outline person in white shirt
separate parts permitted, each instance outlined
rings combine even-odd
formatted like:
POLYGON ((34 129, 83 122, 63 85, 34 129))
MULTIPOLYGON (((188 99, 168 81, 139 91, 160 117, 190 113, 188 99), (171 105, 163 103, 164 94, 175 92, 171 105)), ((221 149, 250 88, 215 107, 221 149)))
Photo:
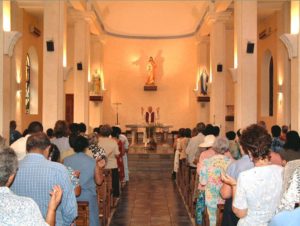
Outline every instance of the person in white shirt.
POLYGON ((240 219, 238 222, 238 226, 253 226, 251 225, 267 226, 269 222, 274 215, 280 199, 282 187, 282 175, 283 167, 276 165, 272 165, 270 162, 270 154, 271 138, 266 129, 256 124, 254 124, 247 127, 242 133, 240 140, 241 147, 246 152, 248 152, 250 157, 254 163, 254 168, 241 172, 238 177, 237 181, 228 175, 222 175, 222 181, 232 187, 232 192, 233 202, 232 209, 235 215, 240 219))
POLYGON ((199 145, 204 142, 205 135, 204 137, 203 133, 205 129, 205 124, 201 122, 197 124, 196 128, 198 132, 198 134, 190 139, 187 147, 185 151, 186 151, 188 162, 190 167, 194 167, 195 168, 197 167, 194 163, 197 153, 198 151, 199 153, 199 145))
POLYGON ((1 146, 0 151, 0 210, 0 225, 43 225, 47 225, 54 226, 55 224, 56 209, 59 204, 61 200, 63 191, 59 185, 55 185, 50 193, 51 197, 48 204, 46 219, 44 219, 38 206, 33 199, 29 198, 30 197, 19 196, 13 193, 9 188, 12 183, 17 172, 18 164, 17 156, 15 152, 10 148, 2 148, 1 146))
POLYGON ((128 182, 129 180, 129 176, 128 159, 128 154, 127 156, 129 149, 129 142, 126 136, 122 134, 120 134, 119 139, 123 142, 125 151, 125 153, 123 157, 124 168, 125 176, 125 182, 128 182))
POLYGON ((30 123, 28 127, 28 134, 24 137, 22 137, 20 138, 9 146, 16 152, 18 160, 20 161, 21 160, 26 156, 26 143, 29 136, 36 133, 43 132, 43 127, 41 123, 37 121, 34 121, 30 123))

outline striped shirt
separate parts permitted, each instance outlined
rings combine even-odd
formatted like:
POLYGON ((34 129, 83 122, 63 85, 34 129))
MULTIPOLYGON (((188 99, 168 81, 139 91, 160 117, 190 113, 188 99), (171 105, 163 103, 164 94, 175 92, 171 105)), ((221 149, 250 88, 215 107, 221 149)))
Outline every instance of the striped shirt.
POLYGON ((11 185, 11 190, 18 195, 32 198, 38 205, 41 211, 44 218, 46 217, 48 207, 48 203, 50 198, 49 192, 53 187, 55 185, 60 185, 63 191, 62 201, 58 207, 56 213, 56 226, 66 225, 70 225, 77 216, 77 204, 74 191, 67 171, 66 167, 59 163, 52 162, 48 160, 41 154, 29 153, 20 163, 18 172, 12 186, 11 185))

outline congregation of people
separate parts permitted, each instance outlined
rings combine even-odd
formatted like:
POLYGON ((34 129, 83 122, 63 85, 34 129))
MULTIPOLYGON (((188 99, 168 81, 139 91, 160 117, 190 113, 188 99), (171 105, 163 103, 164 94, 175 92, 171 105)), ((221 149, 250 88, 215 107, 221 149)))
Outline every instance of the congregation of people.
MULTIPOLYGON (((209 124, 198 123, 194 129, 184 128, 179 129, 177 137, 174 142, 174 170, 171 177, 177 182, 179 189, 184 190, 183 186, 192 185, 182 183, 183 179, 189 183, 193 181, 193 189, 187 190, 192 200, 193 214, 197 225, 209 226, 220 225, 225 226, 240 225, 277 226, 281 225, 294 226, 299 225, 300 216, 300 138, 297 131, 289 131, 288 126, 273 125, 269 134, 264 123, 258 122, 236 132, 232 131, 227 132, 226 137, 220 136, 220 127, 209 124), (222 216, 217 215, 222 207, 222 216), (183 169, 187 169, 189 173, 182 173, 183 169)), ((107 125, 102 125, 94 129, 93 133, 87 134, 86 124, 73 123, 69 125, 64 120, 58 120, 55 125, 44 132, 43 125, 38 121, 31 122, 23 134, 16 130, 16 121, 11 121, 10 128, 9 147, 5 145, 5 140, 0 138, 0 225, 74 225, 78 212, 77 201, 87 201, 89 206, 89 225, 95 226, 100 225, 98 200, 96 187, 102 185, 105 173, 110 171, 113 202, 115 206, 118 201, 121 189, 129 180, 128 163, 127 155, 129 147, 128 140, 119 127, 111 127, 107 125)))
POLYGON ((10 121, 10 129, 9 146, 5 146, 5 138, 0 138, 0 225, 76 225, 76 220, 79 211, 78 202, 83 201, 88 202, 89 216, 89 226, 100 226, 100 215, 96 186, 102 186, 106 174, 111 174, 112 206, 116 206, 119 199, 121 188, 125 186, 129 179, 127 155, 129 144, 127 137, 121 134, 121 128, 107 125, 101 125, 93 130, 91 134, 86 133, 87 129, 84 123, 73 123, 69 125, 66 121, 60 120, 55 123, 54 128, 48 128, 45 134, 43 126, 39 121, 31 122, 23 134, 16 130, 16 121, 10 121))
POLYGON ((194 216, 196 225, 208 226, 231 226, 235 225, 244 226, 268 226, 295 226, 300 224, 300 210, 299 206, 300 198, 300 139, 297 131, 289 131, 288 126, 273 125, 269 134, 263 121, 259 122, 260 123, 250 125, 246 128, 236 131, 228 131, 225 137, 220 136, 220 127, 209 124, 198 123, 193 130, 181 128, 178 132, 178 136, 174 143, 174 169, 172 177, 177 183, 187 206, 192 216, 194 216))

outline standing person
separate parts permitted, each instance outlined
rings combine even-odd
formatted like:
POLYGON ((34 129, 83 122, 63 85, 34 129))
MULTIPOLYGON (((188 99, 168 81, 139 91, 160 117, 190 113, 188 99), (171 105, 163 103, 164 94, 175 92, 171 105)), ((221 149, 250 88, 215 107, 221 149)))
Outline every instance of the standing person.
POLYGON ((54 134, 55 138, 50 141, 57 146, 61 153, 62 154, 65 152, 70 150, 71 148, 70 144, 69 143, 69 137, 68 139, 69 132, 67 122, 63 120, 58 120, 55 124, 54 130, 54 134))
POLYGON ((286 142, 283 147, 285 149, 279 152, 279 153, 284 161, 286 162, 294 160, 300 159, 300 140, 299 135, 297 131, 289 131, 286 136, 286 142))
POLYGON ((176 180, 176 174, 178 173, 179 167, 180 153, 182 150, 182 146, 181 148, 182 142, 182 138, 183 140, 185 133, 184 135, 185 130, 184 128, 180 128, 178 132, 178 136, 173 145, 175 150, 174 159, 174 164, 173 168, 172 179, 176 180))
POLYGON ((98 145, 104 149, 106 154, 107 159, 107 163, 104 169, 111 170, 112 176, 112 191, 115 203, 119 197, 120 193, 119 175, 118 170, 117 159, 116 159, 120 153, 119 148, 117 142, 109 137, 111 135, 112 131, 111 127, 110 126, 106 124, 107 125, 102 125, 100 128, 100 136, 98 140, 98 145))
POLYGON ((41 123, 37 121, 34 121, 30 123, 27 130, 27 135, 23 137, 22 137, 16 141, 10 146, 16 153, 19 161, 23 159, 26 155, 26 144, 28 137, 34 134, 38 133, 43 132, 43 127, 41 123))
POLYGON ((201 186, 205 187, 205 205, 207 208, 209 218, 210 226, 216 226, 216 222, 217 204, 224 204, 224 200, 222 198, 220 194, 220 190, 223 184, 221 180, 221 174, 227 167, 231 163, 231 159, 223 154, 228 151, 229 145, 227 138, 217 137, 212 147, 215 152, 213 156, 204 160, 200 172, 199 181, 201 186))
POLYGON ((277 125, 275 125, 271 127, 272 138, 271 149, 273 151, 276 153, 279 153, 283 148, 284 144, 283 140, 282 142, 280 138, 281 132, 281 128, 277 125))
POLYGON ((231 186, 233 201, 232 209, 236 216, 241 219, 237 222, 239 226, 254 225, 267 226, 274 214, 280 200, 282 185, 282 174, 283 168, 277 165, 271 165, 269 159, 271 142, 271 138, 266 129, 256 124, 254 124, 247 127, 242 133, 240 140, 240 144, 243 150, 248 152, 250 157, 254 163, 254 168, 244 171, 240 173, 237 181, 228 175, 223 175, 222 178, 223 182, 231 186))
POLYGON ((156 112, 154 112, 152 106, 148 106, 147 110, 145 113, 143 107, 141 107, 141 113, 143 120, 146 124, 143 140, 145 144, 145 146, 152 140, 156 141, 155 132, 155 125, 159 118, 159 108, 156 109, 156 112))
POLYGON ((85 124, 82 122, 78 124, 79 133, 81 133, 79 135, 86 137, 87 137, 86 132, 87 128, 85 124))
POLYGON ((184 136, 181 140, 181 145, 180 143, 181 148, 180 157, 179 155, 180 160, 184 160, 185 163, 185 161, 187 156, 186 151, 186 149, 191 138, 191 129, 187 128, 185 128, 183 133, 184 135, 184 136))
POLYGON ((119 138, 123 143, 125 151, 125 154, 123 156, 124 169, 125 177, 125 182, 129 182, 129 175, 128 160, 129 144, 129 142, 127 138, 124 134, 121 133, 119 137, 119 138))
MULTIPOLYGON (((81 187, 80 185, 79 178, 80 172, 78 171, 73 170, 71 167, 67 167, 68 172, 69 176, 70 179, 75 193, 76 197, 80 195, 81 191, 81 187)), ((50 149, 49 147, 48 159, 51 161, 55 162, 59 162, 60 158, 60 152, 56 145, 55 144, 51 144, 50 149)))
POLYGON ((27 141, 26 147, 28 154, 20 162, 18 172, 11 187, 12 191, 19 195, 32 198, 38 205, 44 218, 46 217, 48 205, 50 199, 49 192, 53 187, 55 185, 60 185, 63 191, 63 194, 61 202, 56 211, 56 226, 66 225, 70 225, 75 219, 77 215, 77 204, 73 187, 69 178, 67 169, 62 164, 49 161, 47 159, 50 146, 50 141, 46 134, 42 133, 37 133, 30 136, 27 141))
MULTIPOLYGON (((232 191, 231 186, 228 185, 224 183, 221 188, 220 193, 222 197, 225 201, 224 209, 222 221, 222 226, 236 226, 238 222, 239 218, 236 217, 232 210, 232 191)), ((238 160, 231 163, 228 167, 226 171, 227 174, 231 177, 237 180, 238 177, 241 172, 245 171, 254 167, 254 165, 250 158, 248 154, 244 152, 242 148, 239 148, 242 157, 238 160)))
POLYGON ((16 153, 10 148, 0 148, 0 215, 0 225, 37 225, 42 226, 46 225, 55 226, 55 221, 56 209, 60 202, 62 197, 62 189, 56 185, 51 189, 50 193, 51 197, 48 204, 46 219, 44 220, 39 208, 37 204, 30 198, 15 195, 9 188, 13 181, 16 175, 18 166, 18 162, 16 153))
POLYGON ((22 137, 22 135, 17 129, 16 131, 17 125, 15 120, 11 120, 13 121, 10 121, 10 132, 9 145, 10 145, 20 138, 22 137))
POLYGON ((232 157, 232 158, 236 160, 240 158, 241 157, 240 148, 237 140, 236 139, 236 135, 234 131, 230 131, 226 133, 226 136, 229 141, 229 150, 232 157))
POLYGON ((123 184, 124 182, 125 177, 124 168, 123 157, 125 153, 124 145, 122 141, 119 138, 121 131, 119 127, 112 127, 112 133, 111 135, 113 139, 117 142, 119 149, 120 154, 116 157, 117 161, 119 176, 120 183, 123 184))
POLYGON ((103 169, 105 165, 105 159, 94 159, 86 154, 85 152, 89 145, 88 140, 84 137, 80 135, 76 139, 74 143, 74 148, 75 154, 65 158, 64 165, 80 172, 81 192, 79 197, 77 197, 77 201, 89 201, 89 211, 90 226, 100 226, 99 217, 98 203, 97 201, 96 184, 101 185, 103 181, 103 169))
MULTIPOLYGON (((189 166, 192 168, 196 168, 195 159, 197 155, 197 152, 199 152, 199 146, 204 140, 205 136, 203 135, 205 128, 205 124, 203 123, 198 123, 196 127, 197 133, 197 135, 191 138, 186 149, 186 152, 188 160, 189 166)), ((198 163, 198 158, 197 161, 198 163)), ((199 156, 198 157, 199 159, 199 156)))
POLYGON ((289 127, 287 125, 283 125, 281 128, 281 132, 280 139, 281 141, 286 142, 286 135, 289 130, 289 127))
POLYGON ((199 145, 200 149, 201 148, 207 149, 201 152, 197 165, 197 174, 198 180, 197 187, 197 191, 195 195, 197 197, 196 204, 195 218, 197 225, 201 225, 203 221, 202 217, 205 209, 205 186, 202 186, 200 182, 200 173, 204 163, 204 160, 209 158, 215 155, 216 153, 212 147, 215 141, 215 136, 210 134, 205 136, 204 142, 199 145))
POLYGON ((51 128, 50 128, 46 130, 46 133, 48 137, 50 140, 50 141, 55 138, 54 135, 54 130, 51 128))

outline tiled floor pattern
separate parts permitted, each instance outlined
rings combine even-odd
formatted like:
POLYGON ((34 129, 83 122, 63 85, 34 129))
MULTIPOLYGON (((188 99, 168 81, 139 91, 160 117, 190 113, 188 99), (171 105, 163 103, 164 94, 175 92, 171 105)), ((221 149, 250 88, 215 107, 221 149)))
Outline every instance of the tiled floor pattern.
POLYGON ((180 195, 177 190, 175 183, 170 178, 170 173, 152 172, 136 172, 130 175, 130 181, 129 183, 122 193, 120 201, 112 218, 110 226, 192 226, 190 219, 180 195))

